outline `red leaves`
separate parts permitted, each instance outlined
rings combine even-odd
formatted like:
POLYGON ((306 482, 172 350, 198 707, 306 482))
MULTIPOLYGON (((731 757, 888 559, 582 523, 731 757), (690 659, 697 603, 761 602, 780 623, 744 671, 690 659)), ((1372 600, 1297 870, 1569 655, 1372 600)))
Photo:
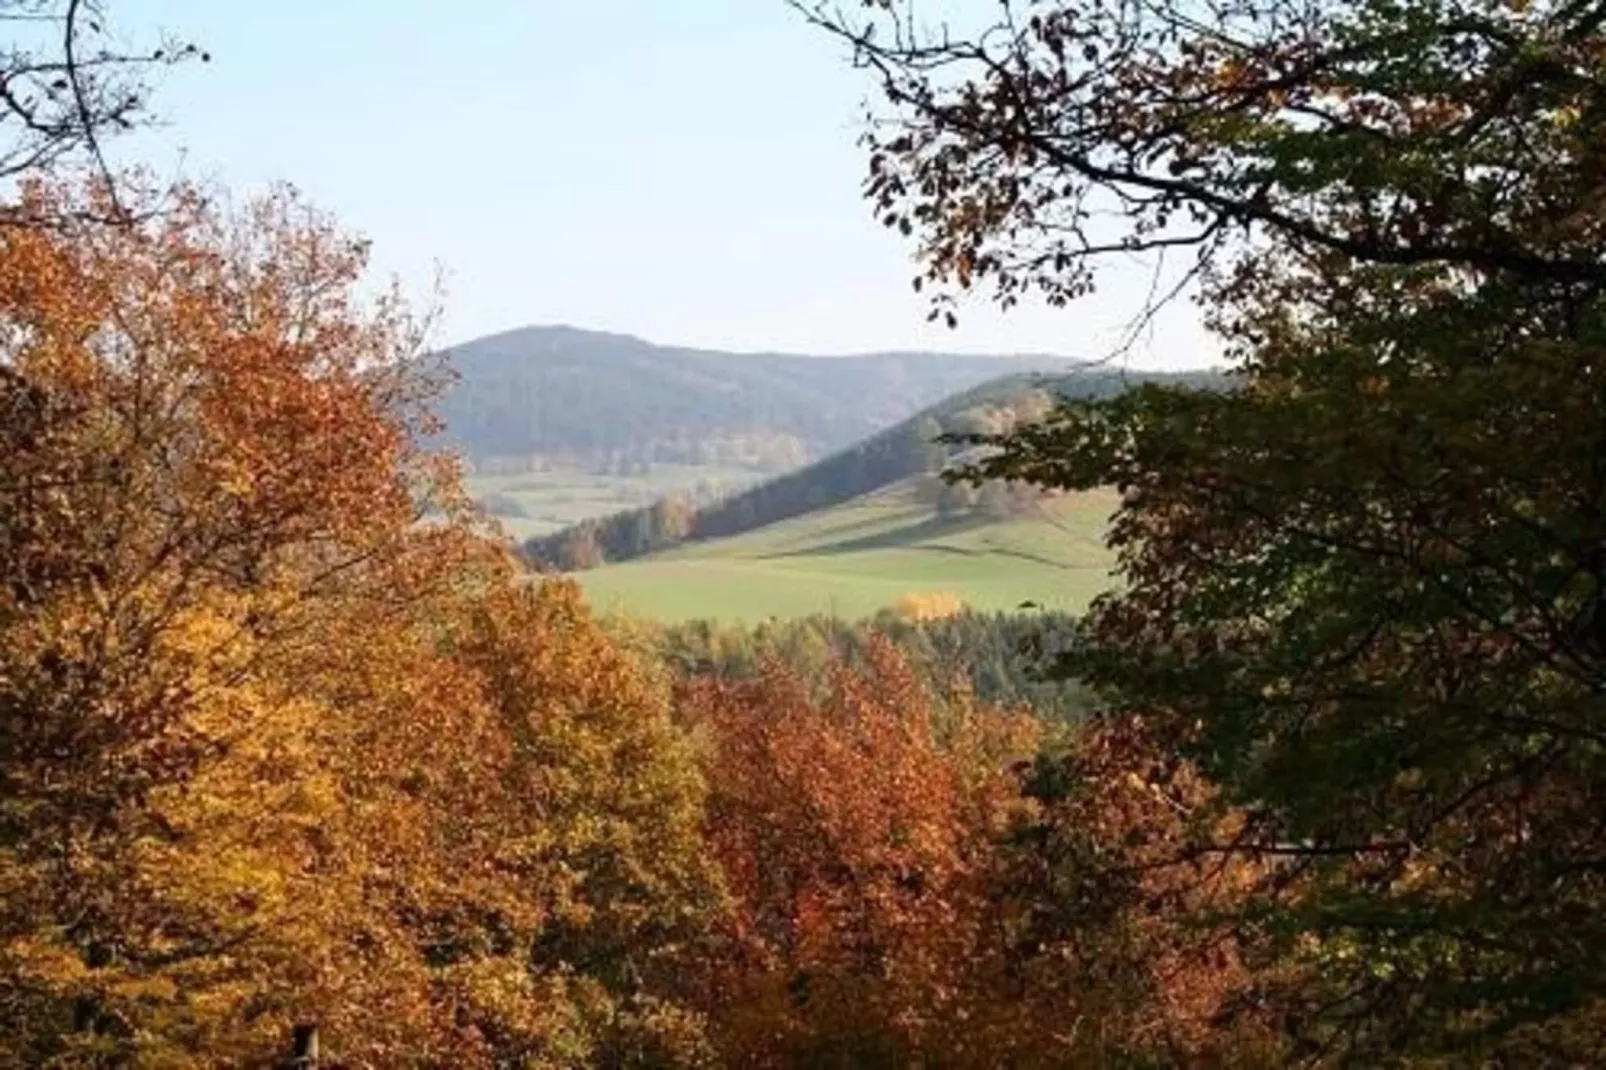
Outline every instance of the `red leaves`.
POLYGON ((665 949, 696 930, 716 899, 702 851, 699 771, 667 716, 667 697, 599 632, 570 588, 528 589, 500 550, 455 513, 418 526, 419 497, 456 501, 452 465, 417 451, 410 438, 431 385, 415 360, 417 335, 399 305, 357 299, 364 251, 285 195, 230 218, 185 194, 169 213, 133 227, 0 231, 0 321, 7 329, 0 388, 0 546, 0 1038, 0 1064, 151 1063, 184 1066, 265 1065, 294 1022, 316 1017, 334 1054, 352 1065, 510 1065, 562 1049, 580 1064, 700 1047, 697 1021, 658 997, 665 949))
POLYGON ((1254 1022, 1224 1027, 1216 1020, 1247 981, 1230 930, 1190 923, 1244 893, 1246 867, 1190 853, 1192 822, 1211 795, 1193 771, 1168 761, 1133 723, 1088 729, 1058 758, 1021 763, 1037 746, 1034 726, 990 711, 947 707, 921 692, 895 657, 881 649, 867 672, 838 669, 827 697, 815 701, 800 681, 777 667, 752 683, 695 682, 681 696, 685 715, 709 737, 711 794, 707 835, 734 901, 729 919, 705 948, 697 975, 719 1045, 740 1065, 791 1065, 820 1058, 964 1067, 1095 1065, 1119 1055, 1191 1060, 1247 1051, 1262 1040, 1254 1022))
POLYGON ((775 668, 755 684, 695 683, 683 698, 688 717, 711 732, 713 748, 708 836, 736 901, 728 930, 730 955, 709 965, 711 1007, 733 1058, 745 1063, 827 1050, 864 1054, 868 1045, 907 1054, 942 1051, 951 1059, 965 1049, 952 1024, 968 1016, 966 990, 980 947, 992 833, 1018 803, 1005 772, 1009 755, 1030 747, 1033 732, 1020 721, 976 710, 943 711, 934 705, 890 651, 881 650, 870 675, 838 670, 829 698, 815 703, 798 680, 775 668))

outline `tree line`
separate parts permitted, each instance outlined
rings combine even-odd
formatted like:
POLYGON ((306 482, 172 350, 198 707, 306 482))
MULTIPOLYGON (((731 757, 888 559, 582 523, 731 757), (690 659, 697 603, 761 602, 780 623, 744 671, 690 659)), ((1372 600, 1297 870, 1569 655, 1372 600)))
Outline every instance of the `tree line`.
POLYGON ((850 622, 823 615, 745 624, 702 620, 670 625, 635 619, 613 619, 602 622, 624 647, 666 667, 678 679, 709 677, 735 681, 754 679, 772 665, 786 665, 806 684, 815 688, 829 680, 833 669, 863 670, 873 662, 872 651, 891 650, 935 702, 956 694, 985 707, 1026 713, 1037 719, 1063 725, 1081 725, 1098 709, 1096 696, 1073 681, 1051 678, 1045 669, 1066 652, 1075 632, 1076 618, 1060 612, 981 613, 959 605, 940 605, 930 614, 917 597, 864 621, 850 622))

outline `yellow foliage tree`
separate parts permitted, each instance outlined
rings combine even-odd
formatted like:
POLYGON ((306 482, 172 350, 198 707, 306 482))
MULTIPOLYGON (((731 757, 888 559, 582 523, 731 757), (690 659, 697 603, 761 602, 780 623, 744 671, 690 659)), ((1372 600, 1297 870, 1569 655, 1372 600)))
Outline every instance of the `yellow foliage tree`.
POLYGON ((956 616, 965 611, 966 604, 958 595, 948 591, 912 592, 900 597, 893 605, 893 612, 904 619, 919 622, 941 620, 956 616))
MULTIPOLYGON (((663 997, 661 962, 716 902, 699 843, 701 785, 656 689, 598 632, 567 587, 526 590, 503 553, 476 528, 450 462, 417 449, 433 380, 418 358, 420 328, 393 296, 358 300, 365 250, 285 193, 232 217, 187 191, 145 224, 0 231, 0 1064, 56 1066, 227 1066, 260 1064, 281 1050, 293 1021, 317 1021, 345 1065, 584 1065, 632 1056, 685 1065, 703 1058, 698 1021, 663 997)), ((42 216, 72 218, 78 192, 37 187, 27 193, 42 216)))

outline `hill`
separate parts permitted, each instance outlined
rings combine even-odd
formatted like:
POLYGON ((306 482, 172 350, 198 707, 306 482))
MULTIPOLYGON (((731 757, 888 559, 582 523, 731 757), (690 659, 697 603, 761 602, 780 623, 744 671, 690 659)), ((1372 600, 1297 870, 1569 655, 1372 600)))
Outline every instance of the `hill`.
POLYGON ((446 427, 444 438, 482 469, 518 470, 559 465, 624 469, 659 463, 707 465, 741 463, 771 471, 783 470, 854 443, 950 395, 1004 374, 1065 369, 1074 362, 1054 357, 993 357, 909 352, 843 357, 817 357, 764 353, 740 354, 655 345, 633 337, 561 327, 532 327, 473 340, 441 353, 460 376, 437 407, 446 427))
POLYGON ((670 622, 702 618, 741 621, 822 613, 849 619, 863 618, 908 599, 963 604, 980 611, 1012 611, 1028 600, 1053 610, 1077 612, 1111 583, 1112 556, 1103 544, 1104 527, 1116 504, 1114 492, 1093 492, 1040 501, 1031 511, 1003 520, 977 516, 945 516, 929 501, 916 480, 906 480, 882 491, 733 537, 692 543, 634 561, 586 571, 577 575, 593 604, 670 622))
MULTIPOLYGON (((1007 375, 960 392, 906 420, 811 465, 710 502, 698 503, 667 497, 652 504, 592 519, 526 541, 525 551, 536 562, 565 571, 630 560, 684 542, 735 535, 847 501, 904 480, 937 472, 954 457, 958 448, 934 441, 945 433, 997 433, 1039 418, 1049 411, 1055 398, 1108 396, 1138 382, 1159 381, 1206 387, 1220 384, 1214 373, 1130 375, 1101 368, 1085 368, 1052 376, 1007 375)), ((1010 509, 1008 488, 988 487, 977 493, 965 487, 927 487, 929 494, 945 513, 965 514, 982 505, 993 517, 1010 509)))

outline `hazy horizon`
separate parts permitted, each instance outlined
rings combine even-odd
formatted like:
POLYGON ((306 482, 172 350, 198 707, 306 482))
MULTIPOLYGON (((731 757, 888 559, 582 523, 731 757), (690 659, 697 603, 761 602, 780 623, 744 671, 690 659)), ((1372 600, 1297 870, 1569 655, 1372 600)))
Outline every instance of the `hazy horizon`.
POLYGON ((689 344, 672 339, 660 339, 629 331, 559 322, 541 322, 499 329, 471 337, 438 344, 433 347, 436 351, 446 351, 476 342, 529 332, 571 332, 588 335, 624 338, 656 348, 672 350, 697 350, 735 356, 772 357, 795 357, 809 359, 838 359, 906 355, 928 355, 983 358, 1002 361, 1037 359, 1060 361, 1091 366, 1103 363, 1097 359, 1066 352, 991 350, 969 351, 942 345, 940 336, 934 346, 880 348, 834 352, 812 352, 773 347, 735 348, 689 344))

